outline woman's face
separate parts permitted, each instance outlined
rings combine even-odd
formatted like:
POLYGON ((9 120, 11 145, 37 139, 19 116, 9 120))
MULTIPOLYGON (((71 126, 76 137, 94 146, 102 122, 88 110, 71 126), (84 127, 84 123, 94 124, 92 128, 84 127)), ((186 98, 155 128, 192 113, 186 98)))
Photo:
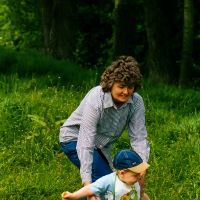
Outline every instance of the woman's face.
POLYGON ((113 99, 115 103, 122 103, 126 102, 130 98, 134 91, 134 86, 132 87, 126 85, 125 82, 115 82, 112 87, 111 90, 111 94, 113 99))

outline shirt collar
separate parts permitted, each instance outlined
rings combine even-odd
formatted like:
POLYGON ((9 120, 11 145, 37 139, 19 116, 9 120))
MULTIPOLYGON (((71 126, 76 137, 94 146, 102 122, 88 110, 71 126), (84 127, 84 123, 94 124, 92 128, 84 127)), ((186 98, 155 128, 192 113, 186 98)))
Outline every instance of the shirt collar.
MULTIPOLYGON (((114 103, 110 92, 105 92, 104 101, 103 106, 104 110, 105 108, 114 107, 114 103)), ((121 107, 123 107, 129 103, 133 104, 134 103, 132 97, 132 95, 125 104, 124 102, 124 105, 121 107)))

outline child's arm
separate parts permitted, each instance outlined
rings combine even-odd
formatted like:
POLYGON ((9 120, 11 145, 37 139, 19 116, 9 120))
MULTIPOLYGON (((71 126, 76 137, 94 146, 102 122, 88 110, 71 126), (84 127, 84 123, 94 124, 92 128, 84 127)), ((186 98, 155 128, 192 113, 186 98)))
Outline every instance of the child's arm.
POLYGON ((84 187, 77 191, 73 193, 67 192, 63 192, 61 196, 62 196, 62 200, 69 199, 69 200, 72 199, 70 200, 75 199, 77 199, 90 196, 94 195, 94 194, 90 189, 88 186, 84 186, 84 187))

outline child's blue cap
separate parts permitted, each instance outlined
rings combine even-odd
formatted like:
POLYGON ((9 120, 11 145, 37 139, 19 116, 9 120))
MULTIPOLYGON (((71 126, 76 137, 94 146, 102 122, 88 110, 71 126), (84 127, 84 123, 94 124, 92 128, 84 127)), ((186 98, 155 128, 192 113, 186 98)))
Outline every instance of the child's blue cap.
POLYGON ((143 162, 143 161, 139 155, 133 150, 122 150, 116 154, 114 158, 113 165, 115 169, 128 169, 136 173, 140 173, 145 171, 151 165, 149 165, 145 162, 143 162))

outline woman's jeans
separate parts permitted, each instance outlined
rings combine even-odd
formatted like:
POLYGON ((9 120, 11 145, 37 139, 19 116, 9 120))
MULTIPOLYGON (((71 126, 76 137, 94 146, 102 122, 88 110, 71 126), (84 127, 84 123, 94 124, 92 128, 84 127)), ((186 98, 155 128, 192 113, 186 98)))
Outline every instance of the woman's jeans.
MULTIPOLYGON (((112 171, 111 169, 104 158, 102 157, 96 149, 94 149, 93 159, 92 170, 92 182, 96 181, 96 180, 105 175, 112 173, 112 171)), ((80 169, 80 162, 77 153, 76 149, 77 141, 73 141, 68 143, 62 143, 61 141, 60 145, 63 151, 71 162, 79 169, 80 169)))

